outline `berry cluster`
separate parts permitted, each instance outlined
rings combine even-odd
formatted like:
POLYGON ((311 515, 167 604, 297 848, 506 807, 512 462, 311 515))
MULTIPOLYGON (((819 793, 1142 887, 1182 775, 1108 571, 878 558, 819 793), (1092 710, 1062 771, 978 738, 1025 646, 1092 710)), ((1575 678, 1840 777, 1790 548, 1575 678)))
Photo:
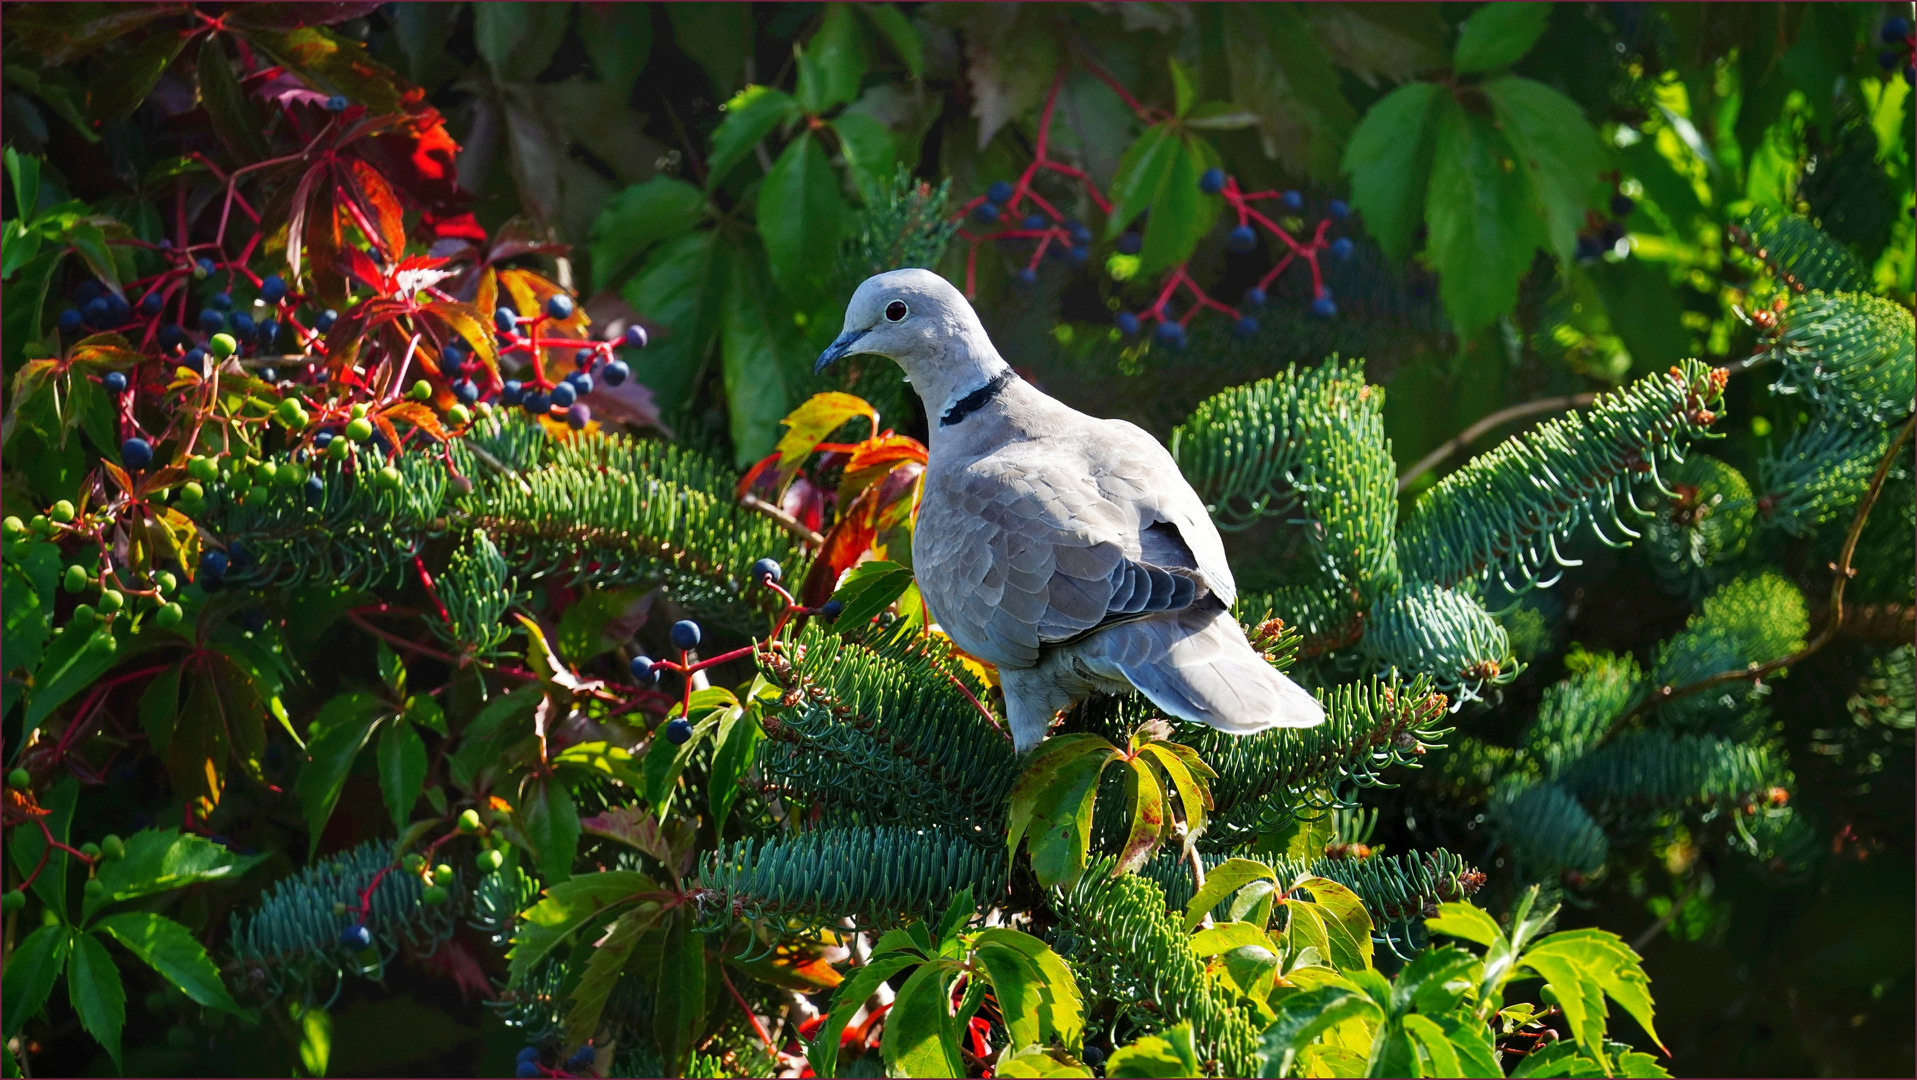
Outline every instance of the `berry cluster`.
MULTIPOLYGON (((615 344, 642 349, 649 339, 644 328, 636 325, 629 327, 619 342, 591 341, 541 335, 544 323, 568 321, 576 312, 572 298, 562 293, 549 297, 540 316, 525 320, 511 307, 499 307, 494 317, 501 355, 519 352, 532 358, 530 383, 507 379, 502 385, 498 399, 505 406, 522 408, 530 415, 561 419, 577 431, 591 422, 590 408, 578 400, 593 390, 595 370, 608 386, 622 385, 630 376, 630 367, 614 355, 615 344), (575 370, 556 382, 548 380, 538 359, 549 348, 575 349, 575 370)), ((480 390, 469 379, 455 384, 455 394, 463 400, 480 397, 480 390)))
POLYGON ((88 876, 82 893, 90 902, 104 896, 106 887, 95 875, 101 863, 115 861, 125 857, 126 847, 122 838, 115 834, 108 834, 97 843, 87 842, 75 848, 56 839, 44 820, 48 811, 38 806, 33 790, 33 776, 25 767, 15 767, 5 776, 9 795, 0 807, 0 819, 8 827, 31 822, 41 830, 45 845, 38 861, 24 879, 12 889, 0 894, 0 911, 10 914, 20 911, 26 905, 26 893, 46 866, 53 851, 57 849, 80 860, 87 868, 88 876))
POLYGON ((1917 88, 1917 41, 1913 41, 1913 29, 1911 20, 1903 16, 1893 16, 1885 21, 1880 28, 1880 39, 1885 45, 1892 46, 1879 53, 1879 64, 1886 71, 1900 69, 1907 84, 1917 88))
POLYGON ((1620 191, 1612 194, 1608 203, 1611 219, 1607 221, 1595 212, 1587 213, 1586 228, 1576 238, 1576 258, 1581 262, 1593 262, 1608 252, 1618 251, 1627 234, 1624 221, 1635 209, 1635 200, 1620 191))
POLYGON ((591 1076, 596 1054, 590 1043, 577 1049, 557 1066, 548 1066, 544 1063, 545 1053, 540 1047, 530 1045, 523 1048, 517 1055, 515 1076, 521 1078, 591 1076))

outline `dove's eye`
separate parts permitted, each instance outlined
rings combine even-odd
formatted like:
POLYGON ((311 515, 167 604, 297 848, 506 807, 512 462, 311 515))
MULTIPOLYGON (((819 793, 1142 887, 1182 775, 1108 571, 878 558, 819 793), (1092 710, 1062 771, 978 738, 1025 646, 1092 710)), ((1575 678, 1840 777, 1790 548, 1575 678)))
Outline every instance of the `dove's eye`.
POLYGON ((888 305, 885 311, 885 315, 888 321, 897 322, 905 318, 908 313, 908 307, 904 302, 895 300, 888 305))

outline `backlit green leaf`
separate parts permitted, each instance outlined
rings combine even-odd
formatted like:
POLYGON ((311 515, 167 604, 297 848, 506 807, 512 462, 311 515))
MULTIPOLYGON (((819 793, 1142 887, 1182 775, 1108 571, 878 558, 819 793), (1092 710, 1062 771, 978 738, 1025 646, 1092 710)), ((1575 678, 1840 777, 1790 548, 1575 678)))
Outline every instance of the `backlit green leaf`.
POLYGON ((903 984, 887 1017, 880 1046, 889 1069, 901 1076, 943 1078, 965 1077, 966 1071, 957 1043, 958 1034, 951 1011, 949 986, 954 973, 946 964, 933 962, 921 965, 903 984))
POLYGON ((1341 170, 1352 179, 1352 204, 1363 216, 1366 229, 1392 261, 1402 261, 1410 252, 1411 238, 1424 213, 1435 135, 1432 107, 1443 91, 1433 83, 1413 82, 1391 92, 1369 109, 1348 141, 1341 170))
POLYGON ((792 300, 803 303, 815 297, 823 287, 825 276, 834 263, 846 223, 846 207, 839 191, 839 178, 830 165, 817 135, 807 131, 788 144, 760 185, 757 203, 757 218, 773 278, 792 300))
POLYGON ((397 720, 386 724, 381 732, 377 747, 377 764, 381 792, 396 829, 403 830, 420 795, 427 769, 427 751, 423 740, 410 723, 397 720))
POLYGON ((125 990, 119 973, 105 946, 91 933, 75 933, 68 958, 66 974, 69 999, 80 1020, 82 1028, 104 1046, 117 1067, 120 1063, 120 1044, 125 1021, 125 990))
POLYGON ((1509 165, 1513 154, 1508 144, 1488 119, 1471 114, 1447 95, 1440 99, 1426 215, 1429 226, 1427 254, 1440 275, 1440 293, 1446 310, 1462 339, 1470 339, 1515 305, 1518 285, 1543 238, 1539 220, 1529 207, 1524 175, 1509 165))
POLYGON ((615 906, 657 888, 652 880, 643 874, 629 871, 607 871, 576 876, 549 887, 538 902, 519 916, 509 951, 509 985, 517 986, 545 956, 591 920, 603 916, 603 924, 611 924, 615 906))
POLYGON ((186 927, 164 916, 147 912, 126 912, 100 921, 95 929, 105 932, 197 1003, 242 1017, 251 1015, 232 998, 220 976, 219 969, 205 949, 186 927))
POLYGON ((1513 64, 1527 53, 1543 33, 1550 16, 1551 4, 1512 0, 1508 2, 1485 4, 1476 9, 1464 23, 1454 50, 1453 69, 1460 74, 1480 73, 1513 64))
MULTIPOLYGON (((735 167, 752 154, 752 149, 784 123, 800 115, 800 106, 790 95, 768 86, 752 85, 740 91, 725 105, 725 116, 712 136, 711 152, 708 159, 707 186, 709 190, 723 182, 735 167)), ((669 180, 669 184, 691 188, 681 181, 669 180)), ((656 179, 638 187, 660 183, 656 179)))
POLYGON ((8 956, 0 989, 0 1038, 10 1042, 46 1001, 65 964, 70 943, 70 931, 65 925, 45 925, 27 935, 8 956))

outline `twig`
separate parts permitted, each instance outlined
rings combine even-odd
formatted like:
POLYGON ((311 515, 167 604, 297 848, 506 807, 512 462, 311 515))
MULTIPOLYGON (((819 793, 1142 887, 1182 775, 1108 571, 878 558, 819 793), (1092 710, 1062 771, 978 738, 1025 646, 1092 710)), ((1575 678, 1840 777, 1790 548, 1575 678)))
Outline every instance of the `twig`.
POLYGON ((1511 421, 1536 414, 1589 406, 1599 396, 1595 393, 1582 393, 1566 396, 1540 399, 1515 405, 1492 413, 1466 428, 1461 434, 1441 445, 1412 466, 1397 479, 1397 491, 1401 496, 1415 480, 1488 432, 1511 421))
POLYGON ((1698 693, 1724 683, 1759 679, 1773 671, 1799 663, 1817 652, 1835 637, 1843 622, 1843 592, 1854 572, 1851 561, 1863 528, 1886 480, 1889 469, 1917 422, 1916 415, 1904 424, 1880 460, 1867 491, 1849 528, 1838 561, 1830 565, 1834 575, 1827 619, 1819 634, 1794 654, 1765 663, 1749 665, 1746 669, 1723 671, 1679 687, 1661 687, 1612 721, 1605 738, 1616 732, 1624 722, 1647 709, 1698 693))
POLYGON ((815 547, 822 547, 825 536, 813 530, 778 506, 769 503, 750 493, 740 496, 739 504, 747 508, 767 516, 803 541, 815 547))
POLYGON ((1680 895, 1674 900, 1669 909, 1634 939, 1630 944, 1632 951, 1641 954, 1645 947, 1659 935, 1675 918, 1698 890, 1702 880, 1702 875, 1694 875, 1691 881, 1680 895))
POLYGON ((720 973, 727 990, 748 1018, 754 1030, 762 1040, 768 1050, 776 1056, 778 1052, 776 1045, 757 1015, 737 990, 721 964, 720 973))

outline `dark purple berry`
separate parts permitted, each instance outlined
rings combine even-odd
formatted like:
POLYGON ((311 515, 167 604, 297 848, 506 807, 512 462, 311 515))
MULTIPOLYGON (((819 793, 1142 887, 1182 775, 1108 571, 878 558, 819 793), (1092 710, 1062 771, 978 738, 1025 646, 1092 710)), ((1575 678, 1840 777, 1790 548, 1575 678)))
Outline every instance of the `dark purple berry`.
POLYGON ((629 663, 629 671, 637 682, 641 685, 655 685, 660 681, 661 673, 655 669, 653 661, 648 657, 641 654, 632 658, 629 663))
POLYGON ((577 1073, 590 1069, 596 1057, 593 1048, 589 1046, 583 1046, 566 1060, 565 1065, 568 1071, 577 1073))
POLYGON ((511 333, 516 329, 518 318, 516 311, 510 307, 500 306, 495 313, 495 327, 501 333, 511 333))
POLYGON ((1028 286, 1036 283, 1038 275, 1035 268, 1028 266, 1018 270, 1015 276, 1020 283, 1028 286))
POLYGON ((594 381, 591 375, 584 372, 576 372, 568 376, 566 381, 574 387, 577 393, 581 396, 591 393, 594 386, 594 381))
POLYGON ((351 949, 360 950, 370 947, 372 940, 372 936, 368 928, 362 924, 355 924, 344 929, 340 935, 341 943, 351 949))
POLYGON ((608 386, 618 386, 624 383, 630 376, 630 368, 625 362, 618 360, 611 360, 602 367, 601 377, 608 386))
POLYGON ((1134 231, 1122 234, 1117 242, 1117 248, 1120 253, 1128 255, 1136 255, 1142 248, 1142 235, 1134 231))
POLYGON ((533 416, 539 416, 549 414, 553 402, 551 397, 548 393, 534 390, 525 394, 522 399, 522 406, 527 413, 533 416))
POLYGON ((1609 206, 1612 216, 1620 219, 1628 216, 1635 209, 1635 203, 1633 199, 1621 193, 1614 193, 1609 200, 1609 206))
POLYGON ((259 322, 256 332, 256 338, 261 347, 272 348, 276 343, 280 328, 278 322, 272 318, 259 322))
POLYGON ((1232 251, 1242 253, 1251 251, 1256 247, 1257 239, 1255 231, 1248 225, 1241 225, 1232 229, 1228 234, 1226 242, 1227 248, 1232 251))
POLYGON ((1311 315, 1315 318, 1328 321, 1336 317, 1337 313, 1336 305, 1329 296, 1322 296, 1312 302, 1309 309, 1311 315))
POLYGON ((664 733, 667 740, 674 745, 683 745, 691 738, 693 731, 693 725, 685 718, 678 718, 668 722, 665 726, 664 733))
POLYGON ((1103 1063, 1106 1058, 1105 1052, 1099 1047, 1095 1045, 1086 1045, 1082 1057, 1083 1062, 1087 1065, 1095 1067, 1103 1063))
POLYGON ((501 404, 508 406, 516 406, 521 404, 523 397, 523 385, 517 380, 506 380, 502 386, 500 397, 501 404))
POLYGON ((591 348, 583 348, 576 351, 574 358, 576 367, 581 370, 587 370, 592 366, 597 351, 591 348))
POLYGON ((622 344, 629 348, 644 348, 649 340, 647 332, 642 326, 634 325, 626 328, 622 338, 622 344))
POLYGON ((819 615, 827 622, 833 622, 843 613, 844 604, 839 600, 830 600, 819 608, 819 615))
POLYGON ((202 256, 196 262, 196 269, 201 277, 206 277, 211 275, 217 271, 218 267, 214 260, 209 257, 202 256))
POLYGON ((206 299, 205 306, 218 311, 229 311, 232 306, 232 298, 228 292, 217 292, 206 299))
POLYGON ((1119 330, 1126 336, 1132 336, 1138 333, 1140 324, 1137 316, 1130 312, 1120 312, 1114 320, 1119 330))
POLYGON ((1295 190, 1287 190, 1281 194, 1280 199, 1283 204, 1288 210, 1295 211, 1302 209, 1304 202, 1302 194, 1295 190))
POLYGON ((539 1061, 543 1053, 537 1046, 526 1046, 519 1051, 516 1057, 516 1064, 539 1061))
POLYGON ((1248 288, 1244 296, 1244 302, 1247 306, 1260 307, 1265 305, 1268 299, 1265 289, 1256 286, 1248 288))
POLYGON ((65 336, 74 336, 81 332, 85 324, 85 318, 82 312, 76 308, 66 308, 59 315, 57 321, 58 330, 65 336))
POLYGON ((1091 230, 1081 222, 1074 220, 1067 222, 1066 228, 1074 245, 1079 246, 1088 246, 1092 240, 1091 230))
POLYGON ((566 420, 568 426, 574 430, 582 430, 591 422, 591 412, 590 407, 584 404, 574 404, 567 409, 566 420))
POLYGON ((1234 334, 1241 338, 1248 338, 1254 335, 1259 329, 1259 324, 1255 318, 1248 316, 1243 316, 1234 323, 1233 330, 1234 334))
POLYGON ((1205 194, 1214 195, 1221 192, 1225 184, 1226 176, 1222 169, 1214 167, 1204 171, 1198 181, 1199 190, 1205 194))
POLYGON ((1353 254, 1355 245, 1351 239, 1345 237, 1341 237, 1334 240, 1329 247, 1333 256, 1341 262, 1349 259, 1353 254))
POLYGON ((203 576, 217 580, 223 576, 229 567, 229 560, 226 554, 218 551, 208 551, 202 555, 200 562, 200 569, 203 576))
POLYGON ((106 293, 106 289, 99 281, 90 278, 83 281, 72 290, 71 299, 76 306, 82 307, 94 300, 103 297, 106 293))
POLYGON ((327 98, 324 104, 325 111, 340 113, 349 107, 350 102, 345 96, 336 94, 327 98))
POLYGON ((753 563, 749 569, 749 574, 753 581, 762 584, 769 581, 775 583, 782 580, 782 569, 777 561, 769 558, 760 558, 753 563))
POLYGON ((1892 44, 1903 43, 1911 34, 1911 22, 1903 16, 1893 16, 1885 21, 1881 28, 1880 33, 1881 40, 1885 43, 1892 44))
POLYGON ((317 316, 314 322, 314 329, 321 333, 329 332, 337 321, 338 315, 334 309, 326 309, 317 316))
POLYGON ((124 467, 133 470, 143 470, 151 464, 153 457, 152 447, 145 439, 134 437, 124 441, 119 449, 124 467))
POLYGON ((150 318, 159 315, 163 307, 164 299, 157 290, 148 292, 142 299, 139 306, 139 310, 142 316, 150 318))
POLYGON ((243 341, 254 337, 257 332, 257 325, 250 314, 240 311, 234 311, 228 317, 228 324, 235 336, 243 341))
POLYGON ((123 394, 127 388, 127 376, 121 371, 110 371, 103 376, 102 385, 110 393, 116 395, 123 394))
POLYGON ((681 620, 674 623, 670 631, 670 638, 674 647, 682 651, 690 651, 698 646, 702 638, 701 627, 693 620, 681 620))
POLYGON ((1349 217, 1350 211, 1349 205, 1343 200, 1333 199, 1327 205, 1327 212, 1332 219, 1342 221, 1349 217))
POLYGON ((972 217, 977 223, 989 225, 995 223, 1000 219, 1001 211, 999 205, 992 202, 986 201, 973 208, 972 217))
POLYGON ((1089 260, 1091 252, 1089 247, 1082 245, 1074 245, 1067 251, 1067 258, 1074 265, 1085 265, 1089 260))
POLYGON ((206 333, 211 334, 218 333, 224 329, 226 320, 224 314, 210 306, 202 309, 198 317, 198 323, 201 330, 206 333))
POLYGON ((89 302, 81 309, 87 323, 97 328, 102 328, 112 325, 112 308, 105 297, 97 297, 89 302))
POLYGON ((576 401, 578 396, 576 387, 569 383, 561 382, 553 387, 549 393, 551 405, 561 408, 569 408, 576 401))
POLYGON ((1880 68, 1886 71, 1894 70, 1903 58, 1904 54, 1896 49, 1881 51, 1878 58, 1880 68))
POLYGON ((471 379, 462 379, 454 384, 453 391, 456 398, 460 403, 468 405, 474 404, 478 400, 480 393, 479 387, 471 379))
POLYGON ((1032 214, 1024 218, 1022 224, 1023 229, 1027 231, 1036 231, 1046 229, 1049 223, 1042 215, 1032 214))
POLYGON ((989 186, 986 197, 991 203, 1003 204, 1009 201, 1015 192, 1013 186, 1009 181, 999 180, 989 186))
POLYGON ((546 301, 545 311, 549 318, 562 321, 571 318, 575 309, 574 301, 568 294, 555 294, 546 301))
POLYGON ((542 1073, 539 1064, 535 1061, 520 1062, 516 1067, 515 1076, 524 1080, 540 1077, 542 1073))
POLYGON ((274 274, 264 278, 261 285, 259 296, 262 301, 268 305, 278 305, 284 298, 287 291, 286 283, 280 275, 274 274))
POLYGON ((268 383, 277 383, 280 379, 276 368, 272 367, 259 368, 259 378, 268 383))

